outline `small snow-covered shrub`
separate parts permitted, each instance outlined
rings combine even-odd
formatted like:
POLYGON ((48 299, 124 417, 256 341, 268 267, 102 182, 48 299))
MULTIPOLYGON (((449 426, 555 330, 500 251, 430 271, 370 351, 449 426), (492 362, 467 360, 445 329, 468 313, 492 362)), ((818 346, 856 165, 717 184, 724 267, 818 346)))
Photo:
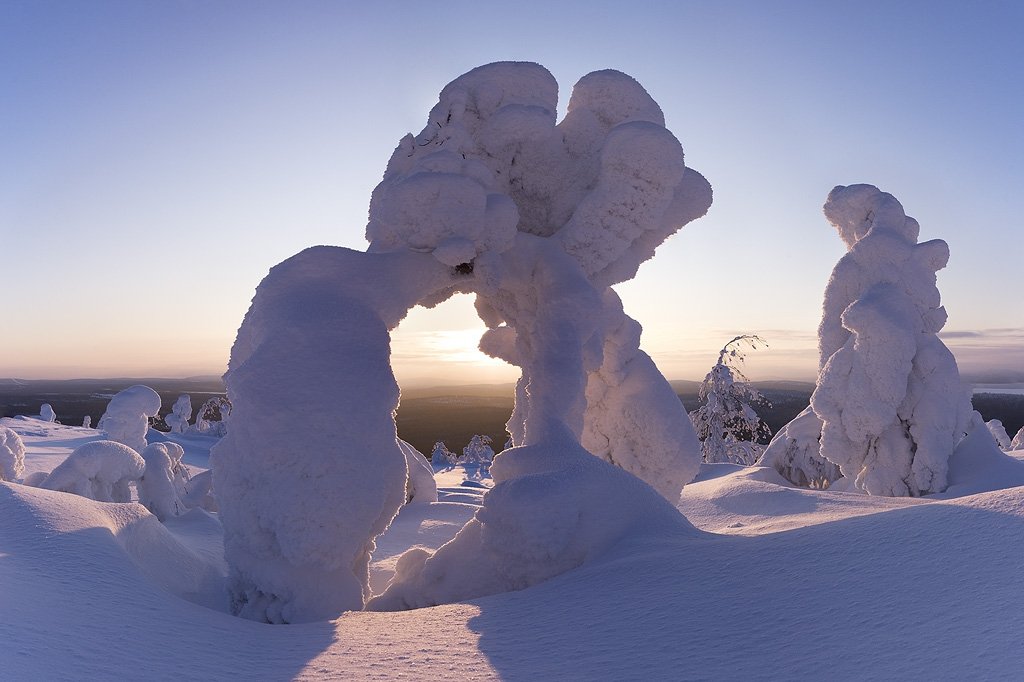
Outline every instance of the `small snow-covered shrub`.
POLYGON ((145 469, 145 462, 135 450, 121 443, 108 440, 88 442, 78 447, 57 467, 47 477, 39 486, 47 489, 72 493, 101 502, 131 502, 130 485, 141 477, 145 469))
POLYGON ((201 508, 209 512, 218 512, 219 510, 213 486, 213 473, 211 469, 201 473, 191 476, 186 485, 186 490, 181 499, 187 508, 201 508))
POLYGON ((765 342, 755 335, 742 335, 731 339, 720 351, 718 360, 699 387, 698 398, 704 404, 689 414, 701 442, 704 461, 711 463, 733 463, 745 465, 754 464, 762 449, 757 440, 770 436, 770 428, 758 417, 753 405, 767 402, 759 392, 750 385, 741 368, 744 359, 743 346, 748 344, 753 350, 765 342))
POLYGON ((460 463, 466 470, 466 475, 469 480, 479 480, 489 477, 489 468, 494 456, 494 451, 490 446, 492 439, 486 435, 474 435, 468 444, 463 449, 463 456, 460 463))
POLYGON ((149 426, 149 419, 159 413, 161 402, 160 396, 152 388, 142 385, 135 385, 121 391, 112 398, 98 424, 98 429, 106 432, 109 439, 126 445, 141 453, 146 447, 146 436, 149 426))
POLYGON ((431 455, 430 461, 432 466, 435 470, 448 470, 455 466, 457 458, 455 454, 448 450, 444 442, 435 442, 431 455))
POLYGON ((179 396, 172 407, 172 411, 165 417, 165 421, 172 433, 182 433, 189 427, 189 419, 191 419, 193 410, 190 395, 185 394, 179 396))
POLYGON ((54 410, 50 404, 46 403, 41 404, 39 418, 43 421, 56 423, 57 418, 54 410))
POLYGON ((92 420, 91 416, 87 415, 86 414, 83 418, 82 428, 91 428, 92 424, 92 420))
POLYGON ((990 432, 999 448, 1004 451, 1011 451, 1011 439, 1007 433, 1001 421, 1002 420, 994 419, 984 423, 990 432))
POLYGON ((24 474, 24 462, 25 448, 21 437, 13 430, 4 426, 0 426, 0 480, 12 482, 21 478, 24 474))
POLYGON ((833 482, 842 476, 838 466, 819 455, 822 423, 809 405, 796 417, 778 431, 757 461, 756 465, 772 467, 784 477, 796 485, 814 488, 826 488, 833 482))
POLYGON ((214 396, 207 400, 196 412, 195 424, 189 429, 193 432, 209 436, 223 437, 227 431, 227 420, 231 412, 231 403, 226 397, 214 396))
POLYGON ((1013 451, 1024 449, 1024 425, 1018 431, 1011 441, 1010 450, 1013 451))
POLYGON ((180 499, 175 479, 174 462, 166 443, 154 443, 147 446, 142 453, 145 464, 145 469, 137 484, 139 501, 163 523, 169 517, 179 515, 185 510, 185 506, 180 499))

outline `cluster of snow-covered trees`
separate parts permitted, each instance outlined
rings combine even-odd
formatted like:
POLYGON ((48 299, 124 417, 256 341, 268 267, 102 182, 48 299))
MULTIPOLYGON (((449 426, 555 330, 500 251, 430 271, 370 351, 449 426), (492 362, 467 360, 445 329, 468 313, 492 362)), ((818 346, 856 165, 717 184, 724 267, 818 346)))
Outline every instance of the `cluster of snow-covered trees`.
MULTIPOLYGON (((612 285, 628 281, 666 238, 710 209, 710 183, 684 163, 683 150, 653 98, 633 78, 616 71, 594 71, 574 85, 563 120, 557 121, 557 83, 538 64, 505 62, 478 67, 443 88, 422 132, 402 137, 370 202, 366 252, 324 246, 312 247, 275 266, 260 284, 232 348, 226 380, 228 396, 206 402, 190 428, 191 399, 182 395, 165 419, 171 429, 224 436, 211 451, 212 473, 190 480, 179 445, 145 441, 149 420, 159 412, 160 396, 144 386, 131 387, 114 398, 98 425, 110 438, 81 447, 40 484, 109 501, 127 500, 134 484, 140 501, 163 520, 195 505, 220 507, 233 613, 265 622, 290 623, 334 618, 344 610, 414 608, 524 588, 590 561, 637 531, 692 532, 674 506, 702 461, 750 464, 759 453, 747 444, 764 431, 751 405, 758 398, 739 372, 740 345, 757 337, 738 337, 725 346, 701 390, 705 405, 690 418, 651 358, 639 349, 641 326, 626 314, 612 285), (368 567, 375 543, 403 505, 437 502, 431 462, 397 435, 394 417, 400 395, 390 363, 390 333, 415 305, 433 306, 457 293, 473 294, 485 331, 480 350, 520 368, 509 446, 496 457, 486 437, 474 437, 461 461, 489 468, 494 484, 473 519, 436 553, 414 548, 400 557, 394 578, 382 595, 370 593, 368 567)), ((974 422, 953 358, 937 336, 945 321, 934 274, 945 265, 949 250, 941 240, 918 243, 919 227, 894 197, 868 184, 832 190, 823 210, 847 247, 826 288, 819 335, 820 371, 810 407, 778 433, 759 459, 799 485, 827 487, 841 477, 870 495, 921 495, 943 491, 953 451, 974 422)), ((23 447, 0 429, 0 475, 17 477, 23 447)), ((457 459, 439 442, 432 453, 433 467, 453 465, 457 459)))
MULTIPOLYGON (((75 494, 104 502, 128 502, 136 499, 162 521, 194 507, 216 510, 216 502, 212 495, 212 481, 209 475, 197 477, 196 485, 190 485, 192 477, 187 466, 183 463, 184 448, 175 442, 146 443, 151 421, 160 411, 161 397, 148 386, 136 385, 123 390, 112 398, 98 425, 106 439, 90 441, 78 447, 60 464, 50 472, 37 472, 24 479, 24 445, 17 433, 6 427, 0 427, 0 480, 19 481, 26 485, 75 494)), ((191 412, 189 396, 181 396, 168 416, 180 432, 187 424, 186 412, 191 412)), ((38 419, 49 422, 57 421, 50 406, 44 404, 38 419)))
POLYGON ((467 480, 479 480, 489 477, 489 469, 495 454, 491 446, 492 440, 490 436, 477 434, 471 437, 469 442, 462 450, 460 455, 449 450, 444 442, 436 442, 433 448, 430 461, 434 471, 441 471, 450 470, 458 465, 465 468, 467 480))
MULTIPOLYGON (((521 588, 582 562, 644 513, 649 521, 670 510, 702 461, 701 444, 672 389, 639 346, 640 325, 626 314, 611 285, 629 280, 665 238, 709 209, 711 185, 684 163, 681 145, 665 127, 661 108, 635 80, 614 70, 591 73, 575 84, 564 119, 556 121, 557 85, 546 69, 530 63, 497 63, 474 69, 444 87, 422 133, 402 138, 370 200, 367 253, 331 247, 313 247, 274 267, 261 284, 236 339, 226 380, 234 410, 231 429, 214 451, 214 474, 221 501, 235 613, 274 623, 313 620, 364 607, 369 597, 366 566, 376 538, 415 488, 416 461, 397 438, 393 416, 399 395, 388 357, 389 333, 414 305, 433 306, 457 292, 473 294, 486 330, 480 349, 522 369, 508 430, 513 445, 493 460, 494 484, 475 519, 434 555, 415 550, 403 556, 389 589, 369 602, 371 608, 405 608, 521 588), (548 508, 548 487, 565 484, 586 488, 563 509, 548 508), (591 524, 607 512, 619 519, 596 530, 591 524), (347 500, 343 509, 319 504, 325 498, 347 500)), ((917 242, 919 227, 894 197, 868 184, 834 188, 824 210, 848 248, 826 288, 819 338, 820 372, 811 407, 778 433, 760 459, 799 485, 827 486, 842 476, 870 494, 923 495, 945 489, 949 458, 970 425, 970 407, 951 355, 935 335, 946 321, 934 277, 949 256, 944 241, 917 242)), ((742 447, 762 429, 728 344, 704 385, 705 406, 695 414, 707 460, 750 463, 758 452, 742 447)), ((454 460, 443 445, 432 454, 435 465, 454 460)))

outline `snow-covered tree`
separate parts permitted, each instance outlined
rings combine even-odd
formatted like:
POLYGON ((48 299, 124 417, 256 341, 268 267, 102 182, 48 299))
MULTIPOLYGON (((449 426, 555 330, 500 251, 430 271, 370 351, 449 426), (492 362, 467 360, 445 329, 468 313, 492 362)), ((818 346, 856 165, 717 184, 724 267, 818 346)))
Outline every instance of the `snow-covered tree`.
POLYGON ((139 501, 163 523, 170 517, 179 515, 187 508, 179 496, 179 486, 176 479, 181 475, 176 470, 176 463, 180 468, 180 456, 176 451, 168 449, 168 445, 177 444, 160 442, 148 445, 142 452, 142 457, 145 463, 145 469, 137 484, 139 501))
POLYGON ((490 445, 492 441, 491 437, 486 435, 473 435, 469 443, 463 448, 463 454, 460 464, 465 467, 467 477, 471 480, 480 480, 489 476, 489 468, 494 456, 494 452, 490 445))
POLYGON ((213 488, 213 475, 211 469, 191 476, 186 484, 186 492, 180 498, 187 508, 199 507, 209 512, 218 512, 219 508, 213 488))
POLYGON ((1013 451, 1020 450, 1024 449, 1024 425, 1018 431, 1011 441, 1010 450, 1013 451))
POLYGON ((376 537, 386 529, 406 499, 408 464, 398 441, 394 417, 400 393, 390 366, 389 329, 393 329, 418 301, 452 285, 451 269, 428 254, 405 251, 370 255, 338 247, 312 247, 274 267, 259 286, 234 343, 225 382, 232 408, 228 433, 212 448, 213 480, 223 528, 233 613, 272 624, 331 619, 346 610, 360 610, 369 594, 369 561, 376 537))
POLYGON ((187 429, 193 412, 191 398, 189 394, 183 394, 178 397, 172 407, 172 411, 165 417, 165 421, 172 433, 182 433, 187 429))
POLYGON ((131 502, 131 485, 141 477, 145 469, 145 462, 135 449, 121 443, 109 440, 87 442, 77 448, 41 482, 40 487, 52 490, 67 492, 103 502, 131 502))
POLYGON ((936 336, 946 322, 946 311, 941 307, 935 273, 946 265, 950 251, 941 239, 917 244, 919 225, 893 196, 867 184, 833 188, 824 207, 826 217, 835 226, 849 251, 834 268, 825 296, 825 312, 819 332, 820 355, 826 358, 810 403, 822 424, 820 454, 839 466, 859 489, 878 495, 922 495, 946 489, 948 461, 960 439, 964 436, 971 413, 969 398, 961 383, 954 357, 936 336))
POLYGON ((15 481, 21 479, 24 474, 24 462, 25 448, 21 437, 13 430, 4 426, 0 426, 0 480, 7 481, 15 481))
POLYGON ((793 483, 800 486, 823 489, 842 477, 839 466, 821 456, 820 449, 821 421, 809 406, 777 432, 756 463, 761 466, 772 466, 784 477, 793 483))
POLYGON ((448 450, 444 442, 437 441, 434 445, 430 459, 432 466, 435 470, 446 470, 450 469, 455 465, 457 457, 455 454, 448 450))
POLYGON ((161 404, 160 396, 150 387, 143 385, 135 385, 121 391, 112 398, 97 425, 99 430, 105 431, 109 439, 126 445, 141 453, 146 447, 146 437, 149 427, 149 419, 156 416, 159 412, 161 404))
POLYGON ((86 414, 83 418, 82 428, 91 428, 92 422, 91 416, 87 415, 86 414))
POLYGON ((227 421, 232 409, 231 402, 224 396, 215 396, 208 399, 196 412, 195 422, 190 428, 191 432, 219 437, 223 437, 227 430, 227 421))
POLYGON ((1002 451, 1007 451, 1011 450, 1011 439, 1007 433, 1001 421, 1002 420, 994 419, 984 423, 992 435, 996 443, 1002 451))
POLYGON ((50 422, 52 423, 58 421, 54 410, 51 405, 47 403, 43 403, 40 408, 39 418, 43 421, 50 422))
POLYGON ((697 435, 701 439, 704 461, 711 463, 726 462, 747 465, 753 464, 761 452, 758 440, 770 436, 770 429, 757 415, 753 405, 767 401, 750 383, 741 368, 745 358, 744 347, 755 349, 766 343, 757 335, 739 335, 727 342, 720 351, 717 362, 699 386, 698 397, 702 405, 690 413, 697 435))

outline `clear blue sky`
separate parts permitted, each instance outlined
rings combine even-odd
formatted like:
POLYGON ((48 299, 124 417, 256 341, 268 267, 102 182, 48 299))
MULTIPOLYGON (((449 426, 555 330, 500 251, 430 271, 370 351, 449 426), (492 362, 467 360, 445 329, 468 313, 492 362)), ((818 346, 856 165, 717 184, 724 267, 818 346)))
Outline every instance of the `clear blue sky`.
MULTIPOLYGON (((938 281, 950 317, 948 341, 964 368, 1024 369, 1024 227, 1020 217, 1024 182, 1024 4, 1020 2, 613 2, 113 2, 5 0, 0 6, 0 280, 4 308, 0 339, 0 376, 45 377, 219 373, 255 287, 269 267, 308 245, 324 243, 363 248, 367 200, 400 136, 420 130, 441 86, 476 65, 506 59, 538 61, 559 79, 564 104, 573 83, 588 71, 613 67, 635 76, 661 105, 692 166, 708 177, 716 193, 711 213, 670 239, 633 282, 619 287, 628 311, 645 326, 644 345, 669 377, 696 378, 714 361, 718 347, 737 333, 760 333, 772 346, 747 361, 753 376, 811 376, 823 286, 844 247, 819 210, 832 185, 868 182, 896 195, 922 226, 922 239, 945 238, 953 256, 938 281)), ((438 374, 481 380, 511 376, 480 363, 469 348, 476 323, 466 300, 403 322, 394 346, 401 379, 427 379, 438 374), (439 356, 451 362, 443 372, 416 359, 439 356)))

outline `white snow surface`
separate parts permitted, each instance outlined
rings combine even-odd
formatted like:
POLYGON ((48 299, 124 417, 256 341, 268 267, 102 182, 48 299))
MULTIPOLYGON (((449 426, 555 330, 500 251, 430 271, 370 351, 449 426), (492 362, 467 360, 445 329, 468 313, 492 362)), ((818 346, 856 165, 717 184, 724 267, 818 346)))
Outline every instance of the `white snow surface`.
POLYGON ((1007 433, 1004 426, 1000 420, 996 419, 992 419, 984 423, 995 440, 1000 449, 1007 451, 1013 449, 1011 439, 1007 433))
MULTIPOLYGON (((334 620, 280 627, 230 617, 217 517, 194 510, 163 525, 138 504, 99 503, 72 495, 0 482, 0 639, 0 665, 10 679, 112 679, 125 670, 146 671, 147 679, 551 679, 1015 679, 1024 664, 1024 624, 1017 613, 1024 590, 1024 486, 947 500, 884 497, 793 488, 769 469, 707 464, 684 492, 679 507, 699 529, 677 534, 640 531, 623 538, 598 559, 528 589, 442 606, 395 613, 349 612, 334 620), (815 651, 842 652, 825 658, 807 653, 806 633, 814 633, 815 651), (735 632, 757 632, 737 643, 735 632)), ((480 506, 480 488, 462 488, 441 474, 440 503, 405 506, 379 544, 372 570, 374 585, 385 584, 397 557, 411 546, 433 551, 448 540, 480 506)), ((990 437, 971 449, 962 444, 950 465, 951 491, 960 479, 960 462, 975 461, 972 486, 1006 483, 1004 468, 1024 468, 1022 460, 997 451, 990 437)), ((3 423, 21 432, 27 445, 26 467, 37 471, 74 436, 88 438, 84 429, 7 418, 3 423)), ((573 495, 571 481, 551 486, 550 496, 573 495)), ((193 462, 197 451, 186 448, 185 458, 193 462)))

